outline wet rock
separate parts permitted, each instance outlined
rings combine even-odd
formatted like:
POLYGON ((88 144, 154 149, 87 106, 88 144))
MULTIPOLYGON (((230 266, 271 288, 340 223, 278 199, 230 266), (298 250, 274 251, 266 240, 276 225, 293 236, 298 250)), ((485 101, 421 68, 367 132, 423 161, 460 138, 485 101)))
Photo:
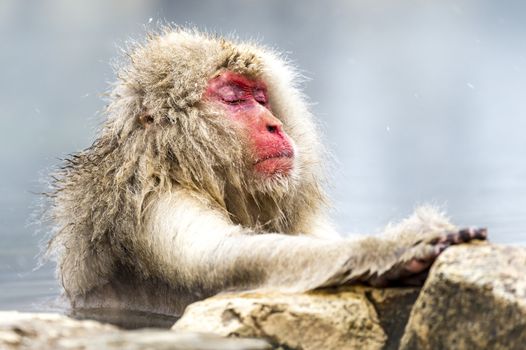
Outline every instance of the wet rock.
POLYGON ((5 350, 25 349, 44 350, 50 349, 64 350, 68 349, 83 350, 119 349, 136 350, 156 349, 163 350, 261 350, 270 348, 265 341, 253 339, 227 339, 212 335, 192 333, 174 332, 169 330, 147 329, 132 331, 121 330, 117 327, 93 321, 80 321, 58 314, 40 314, 9 312, 0 312, 0 349, 5 350))
POLYGON ((520 247, 481 245, 467 245, 449 248, 434 265, 429 277, 414 306, 401 345, 401 349, 526 349, 526 248, 520 247))
POLYGON ((388 334, 393 335, 393 344, 397 344, 417 293, 416 289, 392 289, 378 290, 360 287, 350 287, 337 290, 318 291, 304 294, 264 294, 246 293, 221 295, 190 305, 173 329, 191 331, 201 330, 223 336, 236 337, 254 337, 266 339, 276 347, 287 349, 376 349, 395 348, 388 341, 388 334), (400 322, 390 322, 395 318, 400 322))

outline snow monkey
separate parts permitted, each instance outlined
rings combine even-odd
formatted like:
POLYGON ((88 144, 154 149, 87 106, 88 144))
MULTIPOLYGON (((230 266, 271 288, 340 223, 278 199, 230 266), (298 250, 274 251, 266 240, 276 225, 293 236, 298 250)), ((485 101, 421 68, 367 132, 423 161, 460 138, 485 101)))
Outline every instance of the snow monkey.
POLYGON ((179 315, 187 304, 221 292, 264 289, 298 292, 352 283, 362 283, 375 286, 421 283, 431 263, 449 245, 486 238, 486 229, 459 229, 432 207, 423 207, 397 225, 389 225, 383 234, 350 239, 338 235, 327 217, 327 200, 324 191, 324 161, 327 157, 316 124, 297 83, 299 74, 279 54, 253 43, 244 43, 189 29, 173 28, 149 36, 145 42, 130 46, 125 61, 119 68, 106 112, 107 118, 93 144, 86 149, 69 157, 55 175, 50 213, 55 226, 48 250, 57 257, 59 277, 73 308, 113 308, 179 315))

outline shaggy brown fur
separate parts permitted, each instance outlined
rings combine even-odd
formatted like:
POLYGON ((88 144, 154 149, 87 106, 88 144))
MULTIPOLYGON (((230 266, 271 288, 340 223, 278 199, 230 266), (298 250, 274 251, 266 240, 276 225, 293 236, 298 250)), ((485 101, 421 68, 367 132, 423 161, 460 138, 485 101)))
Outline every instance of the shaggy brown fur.
POLYGON ((379 245, 375 238, 329 243, 332 230, 325 218, 325 196, 323 189, 324 151, 318 138, 318 132, 301 93, 297 88, 298 76, 293 68, 272 51, 253 44, 238 43, 193 30, 168 29, 130 48, 127 61, 117 70, 118 80, 112 92, 106 122, 92 146, 70 157, 56 175, 51 214, 56 229, 48 250, 58 255, 58 272, 67 295, 76 307, 110 306, 177 314, 191 301, 228 289, 295 286, 300 290, 341 283, 362 276, 377 276, 415 257, 435 256, 430 241, 455 228, 432 209, 423 209, 391 235, 392 239, 379 245), (295 142, 298 156, 293 174, 264 181, 251 177, 247 165, 251 158, 247 151, 246 142, 222 111, 201 100, 208 80, 226 70, 263 80, 267 83, 273 114, 283 122, 283 128, 295 142), (203 233, 193 225, 201 220, 213 222, 219 216, 226 226, 217 228, 217 237, 226 237, 206 249, 194 245, 207 239, 195 237, 203 233), (180 217, 191 220, 187 229, 165 203, 192 203, 180 217), (232 228, 243 231, 247 241, 229 242, 232 228), (191 247, 176 246, 177 239, 184 239, 191 247), (203 208, 204 218, 191 211, 195 207, 203 208), (309 237, 291 241, 284 236, 309 237), (191 255, 201 248, 205 257, 191 255))

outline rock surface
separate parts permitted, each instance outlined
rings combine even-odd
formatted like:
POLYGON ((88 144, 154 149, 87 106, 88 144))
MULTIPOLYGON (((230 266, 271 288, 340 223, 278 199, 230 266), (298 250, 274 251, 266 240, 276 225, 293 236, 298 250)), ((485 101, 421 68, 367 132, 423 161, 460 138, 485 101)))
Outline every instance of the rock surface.
POLYGON ((385 350, 393 350, 398 349, 400 340, 404 333, 404 329, 415 301, 419 294, 419 288, 376 289, 369 288, 365 291, 366 296, 375 308, 381 325, 387 336, 387 340, 383 348, 385 350))
POLYGON ((417 294, 417 289, 392 289, 376 290, 369 288, 353 287, 336 290, 319 291, 303 294, 264 294, 246 293, 221 295, 190 305, 173 329, 177 330, 194 331, 200 330, 224 336, 247 337, 255 337, 267 339, 273 346, 288 349, 375 349, 396 348, 404 325, 417 294), (388 342, 388 335, 392 336, 392 341, 388 342))
POLYGON ((480 245, 449 247, 434 265, 430 275, 412 311, 402 342, 401 349, 526 349, 526 249, 522 247, 480 245))
POLYGON ((149 329, 134 331, 125 331, 113 326, 93 321, 79 321, 59 314, 38 314, 11 312, 0 312, 0 349, 5 350, 17 349, 46 350, 64 350, 68 349, 85 350, 119 349, 134 350, 158 349, 163 350, 261 350, 270 348, 265 341, 253 339, 227 339, 212 335, 175 332, 169 330, 149 329))

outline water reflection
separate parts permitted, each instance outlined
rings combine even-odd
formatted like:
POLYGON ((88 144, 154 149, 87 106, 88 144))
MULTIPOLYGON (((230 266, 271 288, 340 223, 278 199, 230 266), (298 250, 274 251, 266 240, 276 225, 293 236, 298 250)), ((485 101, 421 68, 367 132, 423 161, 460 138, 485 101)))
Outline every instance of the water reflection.
POLYGON ((112 324, 124 329, 155 328, 170 329, 179 318, 166 315, 136 311, 109 309, 77 309, 68 314, 69 316, 79 320, 83 320, 87 319, 96 320, 100 322, 112 324))

